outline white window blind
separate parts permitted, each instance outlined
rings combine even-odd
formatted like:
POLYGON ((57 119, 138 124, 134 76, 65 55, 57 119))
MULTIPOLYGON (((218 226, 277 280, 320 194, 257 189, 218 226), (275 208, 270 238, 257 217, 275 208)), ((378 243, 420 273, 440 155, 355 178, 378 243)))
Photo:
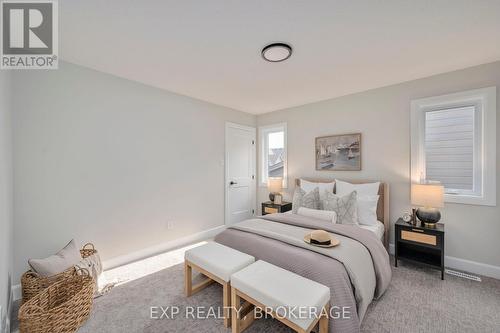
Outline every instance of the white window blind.
POLYGON ((474 154, 475 122, 475 106, 466 106, 425 112, 425 156, 426 180, 439 181, 444 185, 447 193, 472 193, 477 192, 479 183, 475 183, 474 170, 474 154))

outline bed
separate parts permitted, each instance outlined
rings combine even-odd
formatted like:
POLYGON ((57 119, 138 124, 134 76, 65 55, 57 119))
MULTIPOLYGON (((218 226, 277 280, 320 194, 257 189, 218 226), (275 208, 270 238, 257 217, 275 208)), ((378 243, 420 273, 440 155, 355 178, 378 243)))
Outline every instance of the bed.
MULTIPOLYGON (((386 248, 389 234, 388 205, 388 185, 381 183, 379 189, 379 199, 377 207, 377 215, 380 225, 374 226, 370 230, 356 226, 336 224, 295 214, 272 214, 244 221, 231 226, 215 237, 215 241, 263 260, 330 287, 330 305, 335 313, 331 315, 338 316, 329 322, 329 332, 341 333, 358 332, 366 310, 371 301, 382 296, 389 285, 392 273, 386 248), (340 242, 339 246, 332 248, 322 248, 309 245, 303 241, 303 236, 314 229, 323 229, 333 234, 340 242)), ((314 182, 329 182, 322 180, 306 180, 314 182)), ((296 180, 296 185, 300 187, 300 180, 296 180)))

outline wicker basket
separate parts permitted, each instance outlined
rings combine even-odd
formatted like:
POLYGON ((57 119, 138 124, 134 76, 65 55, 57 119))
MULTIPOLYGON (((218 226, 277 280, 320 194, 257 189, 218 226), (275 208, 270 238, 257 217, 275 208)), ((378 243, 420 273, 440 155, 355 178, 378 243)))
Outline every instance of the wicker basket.
POLYGON ((93 279, 85 269, 76 271, 68 278, 53 284, 36 295, 20 307, 19 312, 19 321, 20 333, 64 333, 75 332, 86 321, 90 314, 93 302, 94 284, 93 279))
MULTIPOLYGON (((24 273, 21 278, 22 292, 22 302, 23 304, 28 301, 37 294, 44 289, 57 282, 62 281, 74 275, 75 269, 76 268, 72 267, 61 273, 48 277, 41 277, 35 272, 31 270, 24 273)), ((80 251, 81 257, 85 258, 98 252, 97 251, 92 243, 86 243, 80 251)))

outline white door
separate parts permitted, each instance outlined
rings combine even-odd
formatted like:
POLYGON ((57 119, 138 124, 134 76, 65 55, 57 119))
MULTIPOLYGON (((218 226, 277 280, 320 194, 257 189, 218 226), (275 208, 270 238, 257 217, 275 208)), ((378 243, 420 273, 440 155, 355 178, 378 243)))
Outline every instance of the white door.
POLYGON ((256 191, 255 168, 256 170, 256 129, 254 128, 231 123, 226 123, 226 147, 225 168, 226 172, 225 183, 226 204, 225 211, 225 224, 230 225, 248 219, 255 215, 256 191))

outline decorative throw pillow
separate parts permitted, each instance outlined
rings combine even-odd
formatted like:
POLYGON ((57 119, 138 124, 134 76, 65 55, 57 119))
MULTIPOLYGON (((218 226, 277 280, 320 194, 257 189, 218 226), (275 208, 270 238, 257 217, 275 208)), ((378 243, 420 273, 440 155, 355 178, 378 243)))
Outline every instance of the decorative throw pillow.
POLYGON ((337 216, 337 223, 342 224, 358 225, 357 206, 357 193, 358 192, 354 191, 349 194, 341 197, 329 192, 326 193, 326 198, 324 202, 324 206, 325 210, 331 210, 336 212, 337 216))
POLYGON ((329 222, 332 222, 334 225, 337 221, 337 216, 335 211, 320 210, 307 208, 305 207, 300 207, 298 210, 297 214, 303 216, 310 217, 322 220, 329 222))
POLYGON ((76 245, 74 240, 71 240, 64 248, 54 255, 43 259, 29 259, 28 262, 32 269, 42 277, 48 277, 60 273, 77 264, 80 262, 81 258, 80 252, 76 245))
POLYGON ((308 193, 301 188, 297 187, 294 193, 292 203, 292 209, 293 213, 297 214, 297 212, 300 207, 304 207, 314 209, 319 209, 319 201, 320 203, 319 194, 319 190, 317 187, 313 190, 308 193))
POLYGON ((378 194, 380 186, 380 182, 357 184, 353 184, 339 180, 336 180, 336 194, 339 196, 343 196, 355 191, 357 192, 357 212, 359 224, 368 225, 377 225, 377 215, 376 213, 379 196, 378 194))
POLYGON ((325 198, 325 190, 331 192, 329 193, 333 193, 335 182, 324 183, 316 182, 310 182, 306 180, 302 179, 300 179, 300 187, 308 193, 316 188, 320 189, 319 190, 320 201, 319 205, 320 205, 319 209, 323 209, 323 202, 325 198))

